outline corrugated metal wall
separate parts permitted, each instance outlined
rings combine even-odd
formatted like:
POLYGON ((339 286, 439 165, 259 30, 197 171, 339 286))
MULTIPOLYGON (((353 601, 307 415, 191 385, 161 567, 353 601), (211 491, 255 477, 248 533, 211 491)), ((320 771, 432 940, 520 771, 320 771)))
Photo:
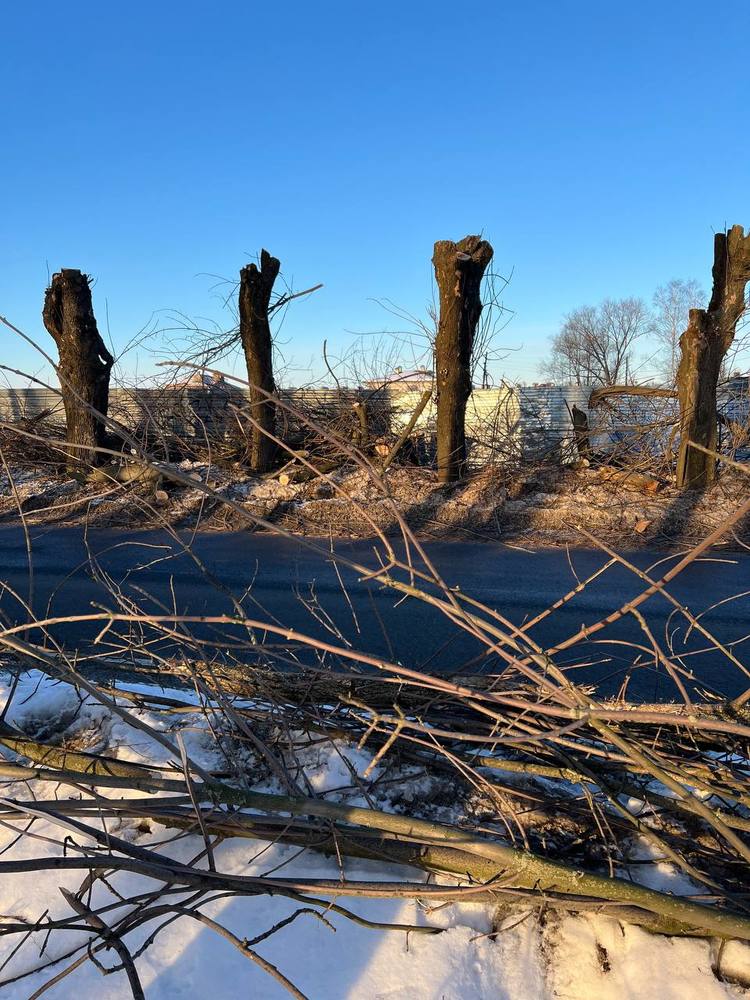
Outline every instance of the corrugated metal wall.
MULTIPOLYGON (((573 436, 568 408, 575 404, 586 411, 590 387, 560 386, 540 388, 502 386, 489 389, 475 389, 468 402, 466 419, 470 461, 472 465, 540 457, 543 453, 554 455, 564 461, 573 454, 573 436)), ((231 402, 242 403, 247 393, 238 389, 219 386, 215 388, 149 389, 112 389, 110 396, 110 415, 132 429, 143 421, 155 420, 162 429, 184 434, 204 434, 203 428, 219 430, 228 417, 231 402)), ((310 388, 281 390, 280 398, 291 407, 299 406, 312 415, 329 419, 358 400, 367 399, 370 406, 387 412, 391 431, 396 434, 406 424, 417 405, 425 385, 412 388, 397 387, 376 391, 357 389, 310 388)), ((50 390, 34 388, 22 389, 0 389, 0 420, 7 422, 48 413, 56 420, 65 421, 60 395, 50 390)), ((429 448, 435 432, 435 408, 433 399, 426 407, 417 424, 429 448)))
POLYGON ((570 412, 574 405, 588 413, 588 402, 592 386, 567 385, 546 387, 521 387, 516 390, 519 398, 519 438, 521 442, 521 457, 526 460, 550 454, 565 462, 575 460, 577 456, 570 412))
POLYGON ((64 413, 60 396, 55 391, 39 388, 26 388, 22 389, 0 388, 0 419, 6 422, 37 416, 46 411, 64 420, 64 413))

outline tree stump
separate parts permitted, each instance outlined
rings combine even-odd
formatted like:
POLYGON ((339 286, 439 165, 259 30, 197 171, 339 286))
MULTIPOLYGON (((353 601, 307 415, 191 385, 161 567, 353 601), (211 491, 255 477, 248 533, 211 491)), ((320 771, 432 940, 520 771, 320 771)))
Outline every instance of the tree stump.
POLYGON ((480 292, 482 277, 493 255, 493 247, 478 236, 468 236, 457 243, 446 240, 435 242, 433 262, 439 293, 439 319, 435 350, 437 405, 437 452, 438 480, 443 483, 456 481, 464 474, 466 461, 465 416, 466 404, 472 390, 471 361, 475 330, 482 311, 480 292))
POLYGON ((273 375, 272 344, 269 317, 269 307, 273 286, 280 269, 280 261, 263 249, 260 256, 260 269, 254 262, 241 269, 239 299, 240 337, 246 361, 249 385, 250 411, 254 423, 251 427, 249 464, 253 471, 261 473, 269 471, 276 454, 276 444, 266 435, 275 433, 276 406, 271 396, 276 392, 273 375))
POLYGON ((590 461, 592 456, 592 452, 590 442, 590 432, 587 413, 582 410, 575 404, 573 404, 571 414, 574 430, 574 434, 578 455, 581 460, 590 461))
POLYGON ((750 234, 745 237, 742 226, 736 225, 727 233, 716 234, 714 242, 713 289, 708 309, 690 309, 687 328, 680 338, 681 357, 677 373, 677 389, 680 411, 680 443, 677 466, 677 487, 704 489, 716 479, 716 463, 714 457, 689 446, 692 441, 716 452, 718 439, 717 388, 722 362, 734 338, 736 324, 745 307, 745 287, 750 277, 750 234))
POLYGON ((68 467, 74 472, 82 463, 97 464, 98 458, 95 448, 104 446, 106 425, 102 417, 107 417, 110 373, 114 361, 101 338, 94 315, 89 278, 78 269, 64 269, 54 274, 45 295, 42 321, 57 345, 59 360, 57 369, 66 417, 66 441, 73 446, 69 450, 68 467))

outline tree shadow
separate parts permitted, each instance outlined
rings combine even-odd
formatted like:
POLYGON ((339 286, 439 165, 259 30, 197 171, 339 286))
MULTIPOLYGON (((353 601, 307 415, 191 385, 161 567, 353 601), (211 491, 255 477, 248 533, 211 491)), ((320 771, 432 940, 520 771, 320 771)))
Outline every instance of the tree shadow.
POLYGON ((654 526, 654 533, 660 535, 671 543, 676 543, 689 540, 691 536, 691 526, 695 512, 705 497, 706 492, 705 488, 684 489, 672 501, 654 526))
MULTIPOLYGON (((373 984, 387 982, 389 996, 405 997, 420 994, 420 984, 409 979, 424 968, 424 952, 432 953, 439 966, 445 946, 438 936, 382 930, 358 925, 338 914, 319 908, 325 920, 318 918, 298 902, 268 893, 233 899, 205 909, 238 937, 251 940, 301 909, 294 922, 253 947, 308 996, 337 998, 373 996, 373 984)), ((279 1000, 289 995, 279 982, 214 932, 185 917, 158 938, 144 956, 143 978, 148 996, 211 996, 217 1000, 228 1000, 241 994, 279 1000)), ((374 921, 461 927, 467 940, 478 935, 482 938, 475 947, 480 958, 495 946, 485 938, 490 926, 490 911, 464 912, 461 906, 430 920, 416 901, 339 899, 348 908, 374 921)), ((336 878, 339 872, 336 860, 309 853, 289 863, 298 850, 276 845, 266 849, 263 860, 282 861, 282 876, 336 878)), ((257 876, 274 865, 269 861, 263 866, 247 858, 261 851, 260 846, 234 841, 217 849, 227 869, 257 876)), ((364 880, 383 878, 383 864, 345 860, 347 878, 364 880)), ((386 864, 385 875, 395 878, 411 878, 413 871, 386 864)), ((450 963, 444 963, 447 982, 452 974, 450 963)))

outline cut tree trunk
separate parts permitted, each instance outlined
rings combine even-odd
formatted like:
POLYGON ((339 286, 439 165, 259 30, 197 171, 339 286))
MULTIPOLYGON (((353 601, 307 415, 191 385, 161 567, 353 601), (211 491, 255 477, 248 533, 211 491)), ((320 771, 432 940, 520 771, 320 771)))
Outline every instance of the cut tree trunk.
POLYGON ((356 448, 363 449, 367 446, 369 433, 368 422, 368 417, 366 403, 361 401, 356 401, 352 404, 352 408, 358 420, 358 424, 353 435, 353 443, 356 448))
POLYGON ((93 310, 89 277, 76 269, 63 269, 54 275, 45 295, 42 321, 57 345, 59 360, 57 369, 66 417, 66 440, 70 446, 68 463, 71 471, 80 467, 82 463, 97 464, 96 448, 104 445, 106 430, 105 418, 108 410, 109 382, 113 359, 100 336, 93 310))
POLYGON ((269 319, 269 307, 273 286, 280 269, 280 261, 263 249, 260 256, 260 268, 253 262, 240 271, 239 303, 240 337, 246 361, 249 385, 250 413, 254 423, 251 427, 249 465, 254 472, 268 472, 276 455, 276 445, 267 435, 275 433, 276 406, 271 396, 275 393, 272 357, 272 341, 269 319))
POLYGON ((589 461, 591 457, 590 432, 587 414, 574 403, 571 413, 577 450, 580 459, 589 461))
POLYGON ((472 390, 471 363, 474 335, 482 309, 480 293, 482 277, 493 255, 491 244, 477 236, 468 236, 457 243, 446 240, 435 242, 433 262, 439 293, 439 319, 435 351, 437 402, 437 450, 438 480, 444 483, 456 481, 464 474, 466 461, 465 416, 466 404, 472 390))
POLYGON ((733 226, 729 232, 716 234, 714 244, 713 289, 708 309, 690 309, 688 326, 680 339, 681 358, 677 374, 677 388, 680 410, 680 444, 677 467, 677 485, 682 488, 701 489, 711 484, 716 478, 716 461, 714 457, 689 446, 692 441, 716 452, 718 439, 717 388, 722 362, 733 341, 736 325, 745 307, 745 287, 750 277, 750 234, 745 237, 742 226, 733 226))

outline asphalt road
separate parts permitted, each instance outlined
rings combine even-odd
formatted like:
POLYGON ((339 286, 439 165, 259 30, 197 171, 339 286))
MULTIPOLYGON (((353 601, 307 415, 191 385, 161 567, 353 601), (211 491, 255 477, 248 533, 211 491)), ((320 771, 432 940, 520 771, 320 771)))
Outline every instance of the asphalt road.
MULTIPOLYGON (((393 593, 341 569, 346 595, 330 559, 305 547, 304 542, 245 532, 199 534, 193 549, 221 585, 240 597, 250 588, 243 605, 249 615, 338 642, 329 629, 334 626, 356 647, 414 667, 438 671, 495 669, 499 661, 482 656, 482 647, 432 608, 415 600, 398 601, 393 593)), ((90 531, 85 539, 81 528, 31 528, 33 556, 34 608, 38 616, 87 613, 96 602, 114 607, 105 585, 93 578, 89 554, 124 592, 155 611, 160 601, 194 615, 233 612, 228 595, 207 581, 193 561, 161 532, 90 531)), ((549 549, 527 553, 495 543, 439 542, 426 547, 448 585, 455 585, 520 625, 544 610, 608 560, 597 551, 549 549)), ((675 598, 701 617, 701 622, 750 666, 750 647, 744 640, 750 629, 750 554, 721 552, 692 565, 670 588, 675 598)), ((643 645, 642 666, 630 671, 629 696, 642 699, 667 698, 674 692, 655 665, 645 634, 632 615, 598 633, 597 640, 568 653, 565 662, 576 664, 575 677, 605 682, 609 692, 617 690, 635 656, 631 643, 643 645)), ((698 633, 687 634, 685 620, 658 594, 640 607, 655 638, 667 648, 668 642, 701 684, 731 695, 745 689, 741 672, 717 652, 701 652, 707 643, 698 633)), ((644 588, 633 574, 621 567, 612 567, 530 633, 546 648, 610 613, 644 588)), ((25 542, 21 527, 0 527, 0 579, 25 599, 30 584, 25 542)), ((53 634, 70 646, 85 646, 98 629, 88 624, 57 626, 53 634)), ((371 542, 337 542, 336 552, 374 566, 371 542)), ((659 576, 675 557, 655 552, 640 552, 627 556, 643 570, 665 559, 654 572, 659 576)), ((15 624, 27 621, 26 612, 7 589, 0 598, 0 611, 15 624)), ((227 648, 234 637, 246 640, 246 632, 224 628, 227 648)), ((199 625, 197 635, 215 641, 216 630, 199 625)))

